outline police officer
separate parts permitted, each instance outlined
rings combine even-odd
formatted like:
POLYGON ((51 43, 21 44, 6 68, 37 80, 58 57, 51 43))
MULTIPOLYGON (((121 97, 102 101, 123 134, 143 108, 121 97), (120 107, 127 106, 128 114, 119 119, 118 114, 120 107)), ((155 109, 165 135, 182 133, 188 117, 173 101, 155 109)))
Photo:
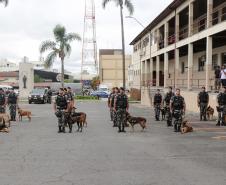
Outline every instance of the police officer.
POLYGON ((111 101, 112 101, 115 89, 115 88, 116 87, 112 88, 112 90, 109 96, 108 97, 108 106, 110 113, 110 118, 112 122, 113 120, 113 109, 111 101))
POLYGON ((59 93, 56 98, 55 100, 54 107, 55 114, 58 118, 58 125, 59 129, 58 133, 62 132, 65 133, 65 117, 64 112, 68 112, 68 109, 70 105, 70 103, 67 98, 65 94, 64 93, 64 89, 62 88, 60 88, 59 93))
POLYGON ((123 87, 120 87, 119 94, 115 96, 114 103, 114 111, 116 112, 117 120, 117 124, 119 129, 118 132, 125 132, 126 118, 126 112, 128 112, 129 107, 128 98, 123 87))
POLYGON ((172 126, 172 115, 170 109, 170 102, 171 98, 175 95, 174 94, 172 90, 172 87, 169 87, 168 91, 165 96, 164 101, 166 109, 167 122, 167 126, 169 127, 172 126))
POLYGON ((73 93, 71 87, 68 87, 67 90, 67 97, 69 102, 70 100, 70 110, 75 106, 75 102, 73 93))
POLYGON ((10 113, 11 121, 16 121, 16 110, 18 102, 18 98, 15 92, 13 91, 15 90, 11 90, 8 96, 8 104, 10 113))
POLYGON ((176 93, 175 96, 172 97, 170 101, 170 109, 172 114, 175 119, 174 130, 176 132, 180 132, 180 128, 182 123, 182 115, 185 114, 186 109, 186 105, 184 99, 180 94, 180 89, 176 89, 176 93))
POLYGON ((116 87, 114 89, 114 94, 112 94, 110 101, 110 105, 112 110, 113 122, 113 127, 118 127, 117 122, 117 116, 116 112, 114 108, 114 104, 116 96, 119 94, 119 89, 120 88, 116 87))
POLYGON ((48 100, 47 101, 50 105, 52 101, 52 89, 51 91, 50 87, 48 87, 47 96, 48 100))
POLYGON ((155 117, 156 121, 159 121, 160 111, 160 110, 162 103, 162 94, 161 96, 160 91, 161 90, 157 89, 157 92, 154 97, 154 103, 153 101, 154 106, 155 110, 154 108, 155 112, 155 117))
POLYGON ((220 93, 219 94, 217 98, 218 104, 218 121, 216 126, 221 126, 219 125, 226 126, 225 120, 226 112, 226 87, 223 87, 224 91, 220 93))
POLYGON ((204 118, 204 121, 207 121, 206 116, 207 107, 209 102, 209 98, 208 91, 207 93, 205 87, 202 87, 202 91, 198 94, 197 101, 198 106, 200 109, 200 120, 201 122, 204 118))
POLYGON ((6 99, 4 91, 1 87, 0 89, 0 113, 5 113, 6 110, 5 110, 7 102, 6 103, 6 99))

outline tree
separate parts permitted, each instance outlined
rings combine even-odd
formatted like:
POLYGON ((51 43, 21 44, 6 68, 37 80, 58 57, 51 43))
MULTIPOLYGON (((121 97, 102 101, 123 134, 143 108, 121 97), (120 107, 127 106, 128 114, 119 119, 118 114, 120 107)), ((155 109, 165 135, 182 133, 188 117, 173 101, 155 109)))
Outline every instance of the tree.
POLYGON ((0 0, 0 3, 4 3, 6 7, 8 4, 8 0, 0 0))
POLYGON ((34 77, 34 82, 37 83, 44 82, 44 79, 39 76, 40 75, 35 74, 34 77))
POLYGON ((115 2, 116 6, 119 7, 120 7, 121 24, 121 29, 122 45, 122 54, 123 62, 122 60, 123 74, 123 85, 124 89, 126 85, 125 74, 125 45, 124 30, 124 26, 123 9, 124 7, 128 9, 130 15, 132 15, 134 11, 134 7, 131 1, 132 0, 103 0, 102 5, 104 9, 108 3, 111 2, 115 2))
POLYGON ((98 84, 99 86, 100 82, 99 76, 95 77, 94 77, 91 82, 91 86, 93 90, 97 90, 98 84))
POLYGON ((43 53, 47 51, 48 50, 50 50, 50 52, 47 56, 44 62, 46 68, 50 68, 53 64, 56 58, 59 57, 61 61, 61 84, 63 88, 64 86, 64 65, 65 57, 67 56, 69 57, 72 49, 70 43, 75 40, 79 41, 82 39, 81 38, 78 34, 74 33, 66 33, 66 30, 64 26, 60 25, 56 25, 56 26, 53 31, 55 39, 55 41, 48 40, 43 42, 42 43, 40 47, 40 53, 43 53))

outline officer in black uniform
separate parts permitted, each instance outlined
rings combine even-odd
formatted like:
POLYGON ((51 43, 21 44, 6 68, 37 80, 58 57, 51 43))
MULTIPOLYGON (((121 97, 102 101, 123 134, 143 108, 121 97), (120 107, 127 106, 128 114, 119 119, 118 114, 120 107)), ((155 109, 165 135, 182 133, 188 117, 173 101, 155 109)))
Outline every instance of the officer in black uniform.
POLYGON ((159 121, 160 111, 162 103, 162 94, 161 96, 160 91, 161 90, 157 89, 157 92, 154 97, 154 103, 153 101, 154 106, 155 110, 154 108, 155 112, 155 117, 156 121, 159 121))
POLYGON ((117 120, 117 124, 119 129, 118 132, 125 132, 126 120, 126 112, 128 112, 129 107, 128 98, 123 87, 121 87, 120 90, 119 94, 116 97, 115 95, 114 104, 114 110, 116 113, 117 120))
POLYGON ((59 93, 56 98, 55 100, 54 107, 55 114, 58 118, 58 125, 59 129, 58 133, 62 132, 65 133, 65 112, 68 112, 69 104, 70 103, 64 93, 64 89, 62 88, 60 88, 59 93))
POLYGON ((209 97, 208 92, 207 93, 205 87, 202 87, 202 91, 198 94, 197 101, 198 106, 200 109, 200 120, 201 122, 204 118, 204 121, 207 121, 206 117, 207 109, 209 101, 209 97))
POLYGON ((170 108, 172 115, 175 119, 174 124, 174 131, 176 132, 180 132, 180 130, 182 122, 182 118, 183 114, 185 114, 186 109, 186 105, 184 99, 180 94, 180 89, 176 89, 176 93, 175 96, 172 97, 170 103, 170 108))
POLYGON ((164 99, 166 114, 167 121, 167 125, 168 127, 172 126, 172 115, 170 109, 170 102, 171 98, 175 95, 174 94, 172 90, 172 87, 169 87, 169 90, 166 94, 164 99))
POLYGON ((112 122, 113 120, 113 109, 111 101, 112 101, 113 96, 115 92, 113 91, 115 91, 115 87, 113 88, 112 89, 112 90, 109 96, 108 97, 108 106, 110 113, 110 118, 112 122))
POLYGON ((6 103, 7 105, 5 94, 3 89, 1 87, 0 90, 0 113, 5 113, 6 109, 5 110, 6 107, 6 103))
POLYGON ((218 121, 216 126, 221 126, 219 125, 226 126, 225 118, 226 114, 226 87, 223 87, 224 91, 220 93, 219 94, 217 98, 218 104, 217 110, 218 112, 218 121))
POLYGON ((18 103, 18 98, 15 92, 13 91, 15 90, 11 90, 8 96, 8 104, 10 113, 11 121, 16 121, 16 110, 18 103))

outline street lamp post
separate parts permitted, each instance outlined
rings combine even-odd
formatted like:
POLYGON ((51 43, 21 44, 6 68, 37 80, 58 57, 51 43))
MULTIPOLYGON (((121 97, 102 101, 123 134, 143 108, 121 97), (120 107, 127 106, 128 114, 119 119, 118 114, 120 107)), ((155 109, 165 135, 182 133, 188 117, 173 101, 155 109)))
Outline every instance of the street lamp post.
POLYGON ((138 24, 144 28, 146 27, 136 18, 132 16, 127 16, 124 18, 127 18, 134 19, 138 24))

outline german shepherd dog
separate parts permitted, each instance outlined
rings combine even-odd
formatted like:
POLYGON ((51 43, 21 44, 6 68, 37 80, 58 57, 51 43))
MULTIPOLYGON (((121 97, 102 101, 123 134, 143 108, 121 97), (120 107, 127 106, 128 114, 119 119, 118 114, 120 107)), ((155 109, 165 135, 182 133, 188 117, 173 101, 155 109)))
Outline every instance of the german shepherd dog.
POLYGON ((193 130, 192 126, 189 125, 187 120, 186 120, 182 122, 181 133, 182 134, 188 133, 189 132, 193 132, 193 130))
POLYGON ((19 121, 22 121, 22 117, 25 116, 29 119, 29 123, 31 120, 31 112, 26 110, 22 110, 22 109, 18 107, 18 109, 19 121))
POLYGON ((145 118, 141 117, 132 117, 127 111, 126 117, 126 121, 129 122, 129 123, 131 126, 134 133, 134 127, 137 123, 138 124, 142 127, 142 132, 146 127, 147 129, 146 122, 147 122, 145 118))
POLYGON ((207 110, 206 113, 207 111, 207 116, 208 120, 213 120, 214 110, 211 106, 208 106, 207 110))
POLYGON ((160 109, 162 117, 162 121, 165 120, 166 112, 166 107, 164 107, 160 109))

